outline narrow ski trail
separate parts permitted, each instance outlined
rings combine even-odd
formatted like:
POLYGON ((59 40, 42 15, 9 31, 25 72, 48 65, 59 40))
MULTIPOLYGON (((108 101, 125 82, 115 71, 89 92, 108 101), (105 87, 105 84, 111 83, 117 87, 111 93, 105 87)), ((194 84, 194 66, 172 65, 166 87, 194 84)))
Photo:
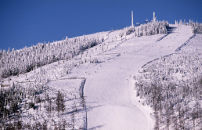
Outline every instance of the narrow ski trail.
POLYGON ((191 27, 187 26, 178 26, 170 25, 176 27, 171 33, 166 36, 160 35, 147 36, 136 38, 131 39, 123 43, 116 48, 104 53, 99 56, 104 57, 107 53, 108 55, 116 53, 121 55, 102 63, 95 65, 84 65, 75 69, 72 73, 76 73, 78 74, 84 71, 89 74, 83 76, 87 77, 86 78, 86 82, 84 90, 84 94, 86 98, 87 108, 87 121, 88 129, 119 130, 149 130, 153 129, 154 124, 154 120, 150 115, 151 110, 146 107, 143 107, 140 103, 135 101, 135 93, 132 89, 130 83, 130 76, 138 72, 139 69, 146 63, 156 58, 172 53, 180 46, 188 40, 192 35, 191 27))

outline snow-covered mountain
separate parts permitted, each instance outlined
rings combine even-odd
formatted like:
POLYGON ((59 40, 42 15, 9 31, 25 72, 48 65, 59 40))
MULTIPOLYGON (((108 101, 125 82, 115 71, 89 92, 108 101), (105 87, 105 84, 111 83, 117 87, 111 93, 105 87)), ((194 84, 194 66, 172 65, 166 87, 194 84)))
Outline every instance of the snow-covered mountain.
POLYGON ((188 95, 178 96, 177 100, 174 105, 168 104, 173 101, 171 97, 185 90, 175 86, 194 85, 187 80, 195 80, 196 84, 200 78, 202 70, 201 52, 202 46, 201 42, 202 38, 201 34, 193 34, 200 31, 200 24, 169 24, 166 22, 160 22, 155 21, 135 27, 128 27, 123 29, 103 32, 72 38, 67 38, 64 40, 51 43, 41 44, 18 50, 5 51, 5 50, 0 51, 1 98, 0 111, 0 128, 29 129, 92 129, 115 130, 127 130, 176 129, 201 129, 201 107, 202 103, 200 95, 202 85, 198 83, 197 92, 183 93, 188 95), (186 108, 190 114, 183 114, 178 112, 177 106, 180 106, 185 113, 184 107, 187 103, 190 104, 186 108), (152 88, 153 81, 158 81, 162 86, 152 88), (168 87, 170 83, 175 83, 174 87, 176 88, 173 93, 168 87), (166 117, 168 105, 174 114, 170 114, 169 118, 166 117), (169 98, 166 98, 167 89, 170 93, 169 98), (162 105, 162 109, 157 109, 158 105, 162 105), (200 104, 195 108, 194 102, 200 104), (158 92, 156 88, 161 88, 162 90, 158 92), (194 96, 189 94, 196 94, 194 96))

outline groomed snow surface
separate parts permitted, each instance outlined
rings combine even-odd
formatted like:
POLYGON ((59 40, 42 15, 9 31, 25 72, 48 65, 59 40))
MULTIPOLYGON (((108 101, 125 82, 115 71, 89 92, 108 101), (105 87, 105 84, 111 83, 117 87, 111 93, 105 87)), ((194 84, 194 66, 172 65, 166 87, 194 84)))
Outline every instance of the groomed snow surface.
MULTIPOLYGON (((113 31, 107 33, 106 42, 101 45, 96 46, 87 50, 82 54, 68 61, 63 60, 39 68, 26 74, 22 74, 18 77, 11 77, 13 80, 9 79, 9 82, 31 80, 46 84, 56 89, 61 90, 67 89, 69 93, 76 93, 79 97, 79 90, 81 85, 81 81, 85 81, 84 88, 84 93, 86 104, 87 112, 87 122, 84 122, 89 130, 99 129, 108 130, 149 130, 153 129, 155 121, 152 115, 152 109, 147 106, 143 106, 140 102, 139 97, 136 97, 136 93, 134 87, 134 82, 132 77, 140 70, 143 65, 157 58, 173 53, 176 49, 182 45, 193 36, 191 27, 183 25, 169 25, 173 28, 167 35, 161 34, 149 36, 136 37, 133 33, 125 37, 125 39, 116 39, 123 30, 113 31)), ((79 129, 83 123, 81 120, 76 125, 79 129)), ((80 116, 86 116, 82 113, 77 116, 82 119, 86 119, 86 118, 80 116)), ((73 100, 70 104, 78 102, 73 100)))
POLYGON ((87 125, 88 129, 119 130, 149 130, 153 129, 155 121, 151 114, 152 114, 152 109, 139 103, 139 98, 137 97, 134 89, 134 85, 133 81, 131 77, 136 74, 141 67, 146 63, 156 58, 167 55, 172 53, 179 47, 187 41, 193 34, 190 26, 180 25, 169 25, 172 27, 172 31, 167 35, 155 35, 151 36, 135 37, 120 44, 120 45, 113 49, 104 53, 97 55, 98 60, 101 59, 106 59, 102 63, 88 64, 83 64, 78 67, 74 68, 71 72, 71 76, 86 77, 86 82, 84 88, 84 94, 86 98, 87 112, 87 125))

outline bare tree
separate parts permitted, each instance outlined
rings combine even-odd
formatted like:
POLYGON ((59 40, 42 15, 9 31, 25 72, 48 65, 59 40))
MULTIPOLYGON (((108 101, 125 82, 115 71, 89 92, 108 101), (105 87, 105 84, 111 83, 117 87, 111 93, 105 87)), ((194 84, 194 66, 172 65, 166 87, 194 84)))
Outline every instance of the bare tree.
POLYGON ((64 112, 65 108, 65 104, 64 95, 59 91, 58 91, 56 99, 56 110, 58 111, 58 115, 60 111, 64 112))

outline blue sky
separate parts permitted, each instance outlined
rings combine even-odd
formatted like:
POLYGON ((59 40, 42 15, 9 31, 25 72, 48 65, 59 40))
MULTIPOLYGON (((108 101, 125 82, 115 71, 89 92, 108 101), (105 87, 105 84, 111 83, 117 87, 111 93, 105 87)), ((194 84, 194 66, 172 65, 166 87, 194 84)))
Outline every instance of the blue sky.
POLYGON ((39 42, 44 42, 60 40, 65 38, 66 36, 71 37, 103 31, 115 29, 119 29, 130 25, 130 11, 133 10, 134 12, 134 22, 142 22, 146 19, 152 19, 152 12, 155 11, 158 19, 162 20, 166 20, 173 23, 175 19, 184 19, 186 20, 191 19, 195 21, 202 22, 202 0, 0 0, 0 49, 16 48, 17 49, 22 48, 25 46, 30 46, 39 42))

